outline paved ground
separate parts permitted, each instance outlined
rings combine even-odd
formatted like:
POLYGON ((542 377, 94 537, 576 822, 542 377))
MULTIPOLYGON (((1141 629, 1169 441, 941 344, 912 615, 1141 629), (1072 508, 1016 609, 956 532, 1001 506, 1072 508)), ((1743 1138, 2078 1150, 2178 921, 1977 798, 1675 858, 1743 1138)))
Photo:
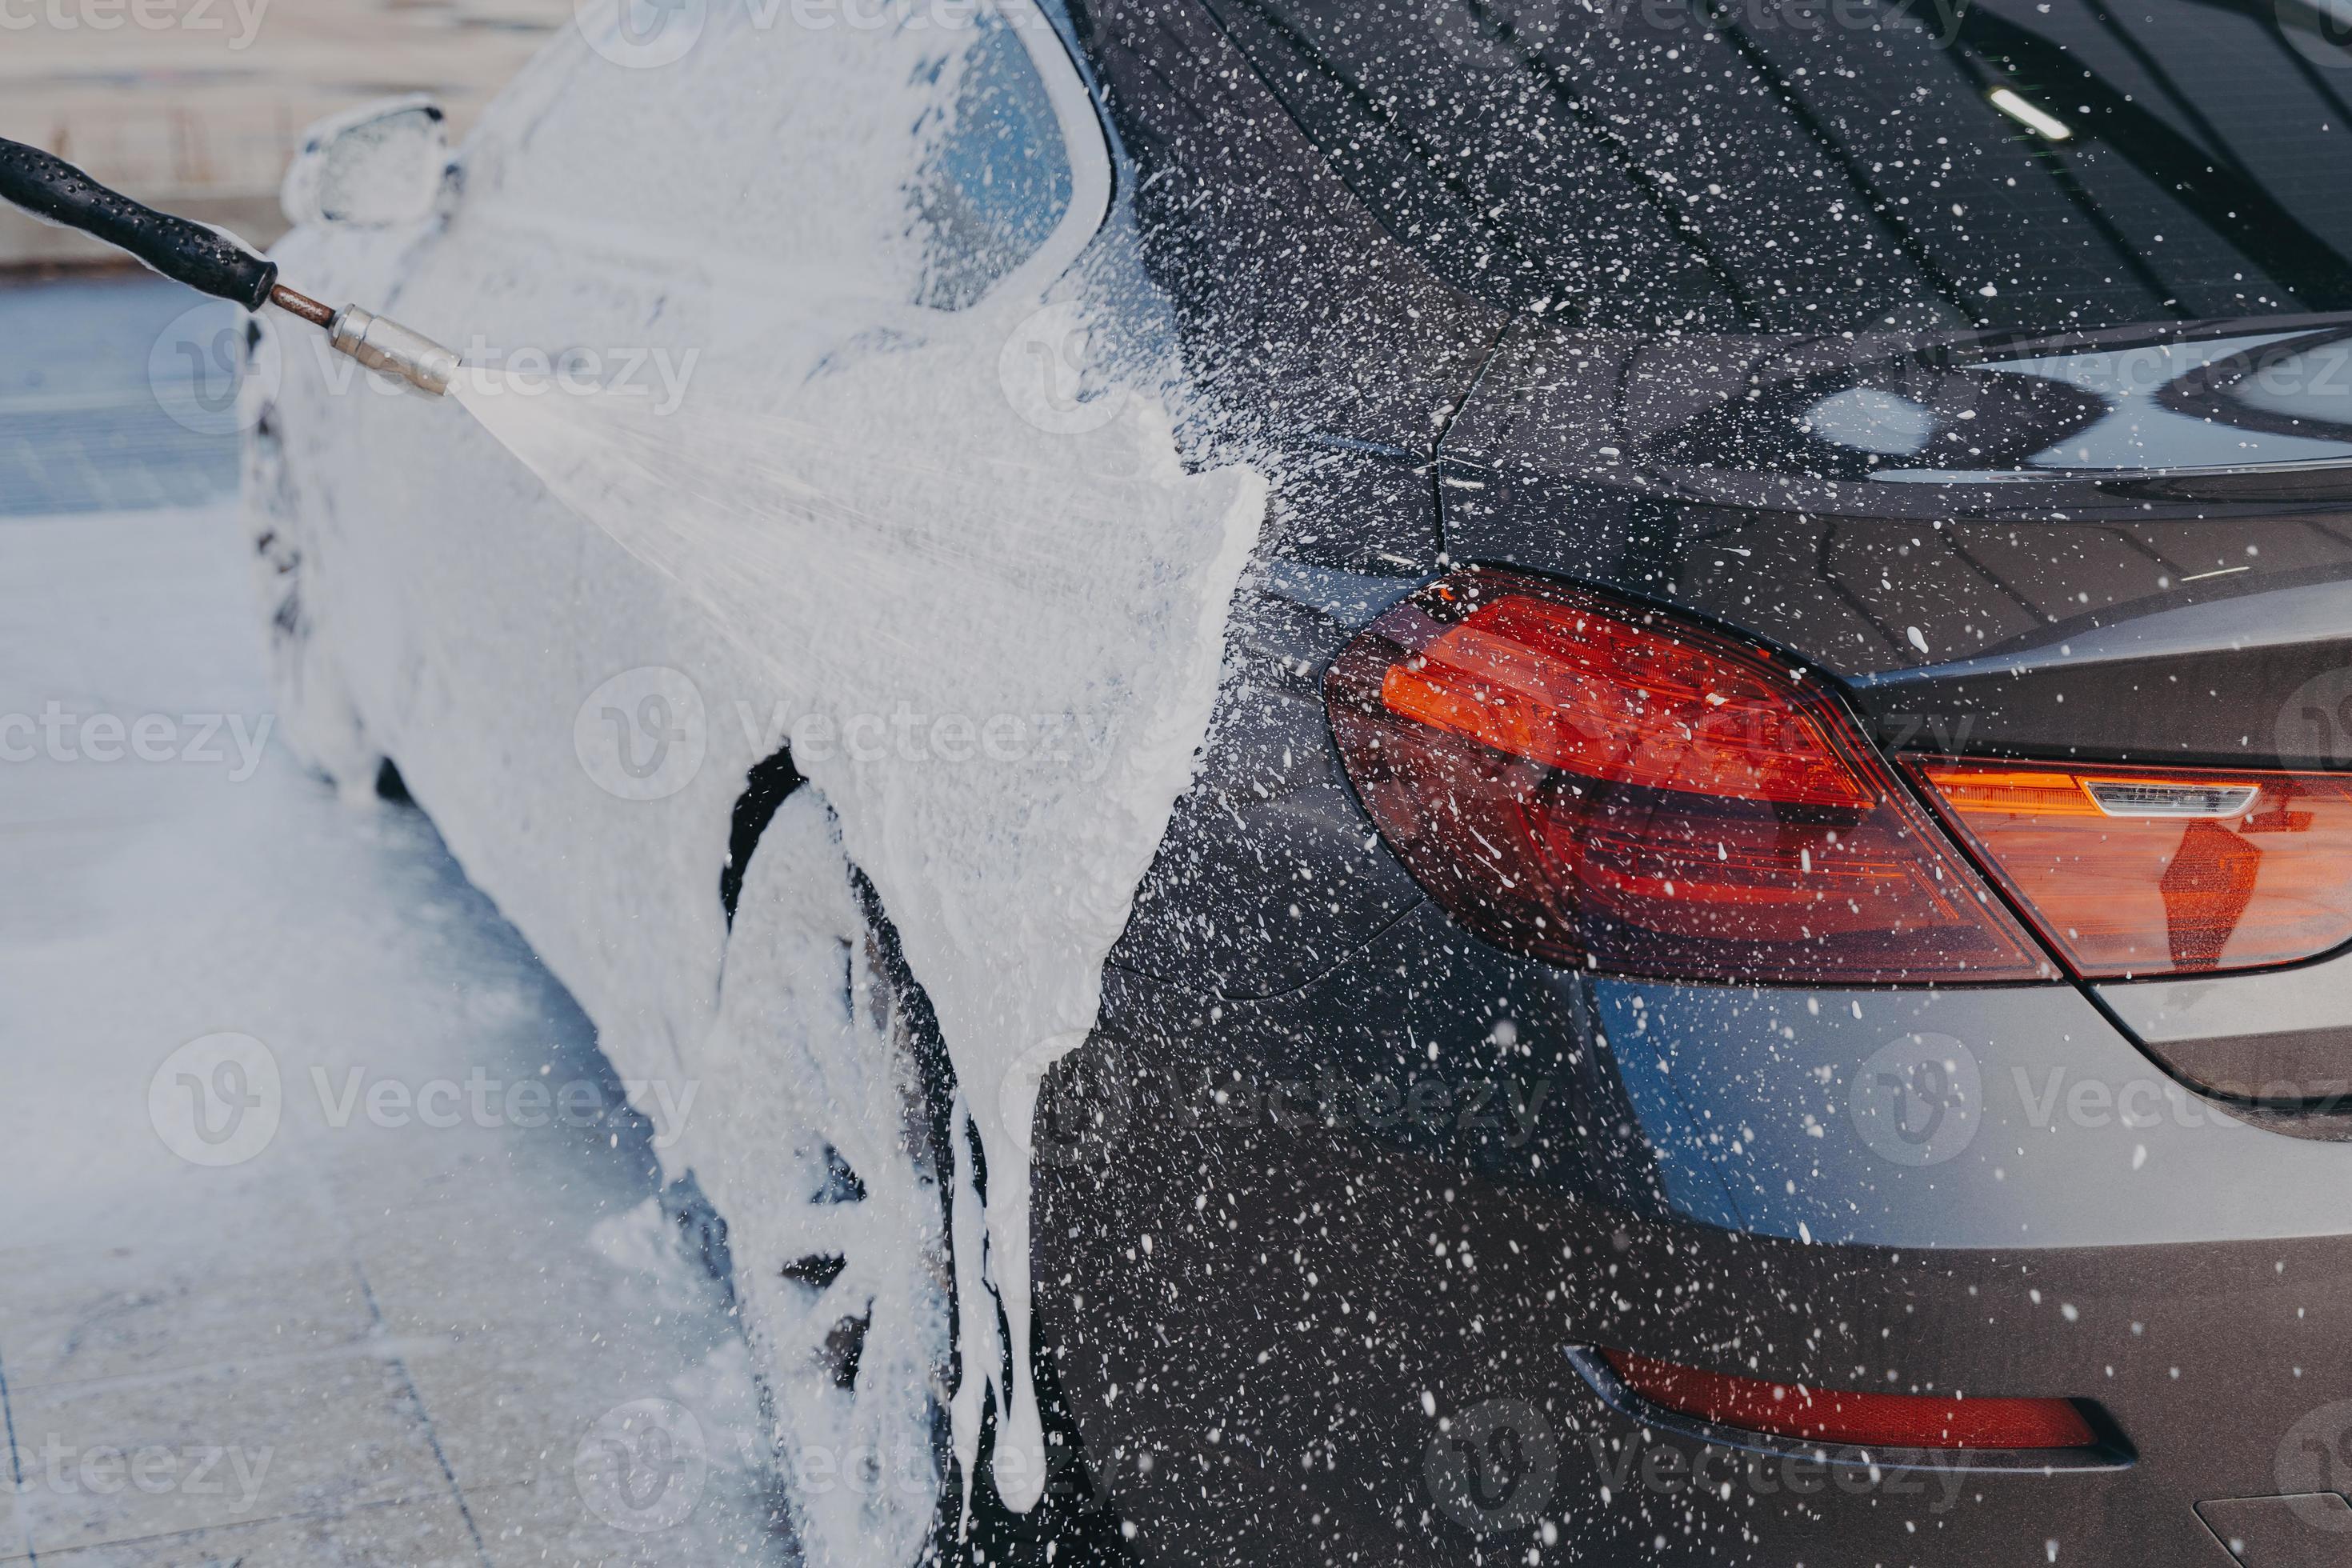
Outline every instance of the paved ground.
POLYGON ((237 484, 235 330, 240 317, 236 308, 143 273, 71 279, 0 289, 0 516, 127 510, 200 501, 233 493, 237 484))
MULTIPOLYGON (((240 540, 226 506, 0 518, 0 1561, 89 1564, 782 1563, 742 1341, 716 1287, 687 1258, 656 1204, 655 1156, 574 1005, 452 863, 425 820, 408 807, 341 802, 261 731, 272 720, 240 540)), ((11 384, 27 362, 56 370, 32 395, 95 400, 45 428, 21 410, 0 416, 0 449, 14 453, 0 504, 86 500, 142 472, 162 490, 212 482, 215 449, 187 452, 134 405, 106 401, 138 344, 107 358, 5 360, 11 384)), ((50 297, 47 311, 0 298, 0 319, 58 342, 169 302, 50 297)))

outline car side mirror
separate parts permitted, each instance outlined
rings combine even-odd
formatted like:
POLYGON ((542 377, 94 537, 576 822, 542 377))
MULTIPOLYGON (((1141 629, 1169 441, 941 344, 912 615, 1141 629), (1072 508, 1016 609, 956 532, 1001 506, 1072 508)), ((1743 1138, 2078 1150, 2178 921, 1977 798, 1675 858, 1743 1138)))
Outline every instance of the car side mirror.
POLYGON ((443 110, 425 94, 378 100, 319 122, 307 130, 281 188, 281 207, 288 221, 296 226, 329 223, 385 227, 420 221, 432 214, 451 165, 443 110))

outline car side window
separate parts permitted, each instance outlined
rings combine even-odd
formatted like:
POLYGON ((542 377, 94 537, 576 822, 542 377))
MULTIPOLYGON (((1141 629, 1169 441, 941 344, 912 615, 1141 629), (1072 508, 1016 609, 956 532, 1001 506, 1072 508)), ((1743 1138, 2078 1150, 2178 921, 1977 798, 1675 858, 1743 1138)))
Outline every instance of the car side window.
POLYGON ((982 14, 980 36, 963 57, 944 125, 926 158, 912 192, 924 255, 918 304, 950 311, 969 308, 1044 247, 1070 214, 1076 177, 1056 110, 1030 50, 1015 29, 993 14, 982 14))
POLYGON ((814 321, 884 325, 898 310, 965 310, 1014 279, 1042 289, 1084 247, 1108 208, 1109 153, 1085 85, 1052 23, 1034 0, 998 0, 967 25, 909 26, 889 8, 814 0, 805 8, 736 0, 648 10, 663 27, 606 0, 584 0, 580 42, 493 108, 469 156, 472 204, 509 227, 527 226, 583 255, 614 249, 740 281, 814 321))

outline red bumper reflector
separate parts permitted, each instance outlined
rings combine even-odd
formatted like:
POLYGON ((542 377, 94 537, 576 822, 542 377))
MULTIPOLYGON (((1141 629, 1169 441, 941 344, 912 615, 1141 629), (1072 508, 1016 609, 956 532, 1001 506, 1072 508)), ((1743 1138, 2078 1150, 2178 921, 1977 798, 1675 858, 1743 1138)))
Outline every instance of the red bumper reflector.
POLYGON ((1716 1425, 1799 1439, 1865 1447, 1997 1450, 2089 1448, 2099 1441, 2076 1405, 2064 1398, 1998 1397, 1987 1398, 1886 1394, 1821 1388, 1705 1371, 1618 1350, 1605 1350, 1601 1353, 1629 1388, 1654 1405, 1716 1425))
POLYGON ((1327 707, 1346 770, 1381 835, 1437 901, 1462 924, 1498 945, 1552 962, 1622 974, 1723 982, 1850 984, 1991 982, 2056 978, 2056 968, 1892 773, 1822 682, 1768 650, 1674 616, 1526 574, 1472 569, 1438 581, 1389 610, 1335 659, 1325 683, 1327 707))
POLYGON ((2098 979, 2213 973, 2307 960, 2352 939, 2352 775, 2270 771, 2087 766, 1917 759, 1907 763, 1951 823, 2080 975, 2098 979))

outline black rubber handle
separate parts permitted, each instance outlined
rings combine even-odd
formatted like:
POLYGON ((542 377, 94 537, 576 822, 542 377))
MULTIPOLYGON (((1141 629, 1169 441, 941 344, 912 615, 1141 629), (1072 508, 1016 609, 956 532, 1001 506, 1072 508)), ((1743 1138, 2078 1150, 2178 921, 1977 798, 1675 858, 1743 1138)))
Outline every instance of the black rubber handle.
POLYGON ((82 231, 131 254, 154 270, 207 294, 236 301, 249 310, 260 310, 278 275, 276 264, 208 227, 148 208, 99 184, 78 168, 39 149, 0 138, 0 198, 37 216, 82 231))

